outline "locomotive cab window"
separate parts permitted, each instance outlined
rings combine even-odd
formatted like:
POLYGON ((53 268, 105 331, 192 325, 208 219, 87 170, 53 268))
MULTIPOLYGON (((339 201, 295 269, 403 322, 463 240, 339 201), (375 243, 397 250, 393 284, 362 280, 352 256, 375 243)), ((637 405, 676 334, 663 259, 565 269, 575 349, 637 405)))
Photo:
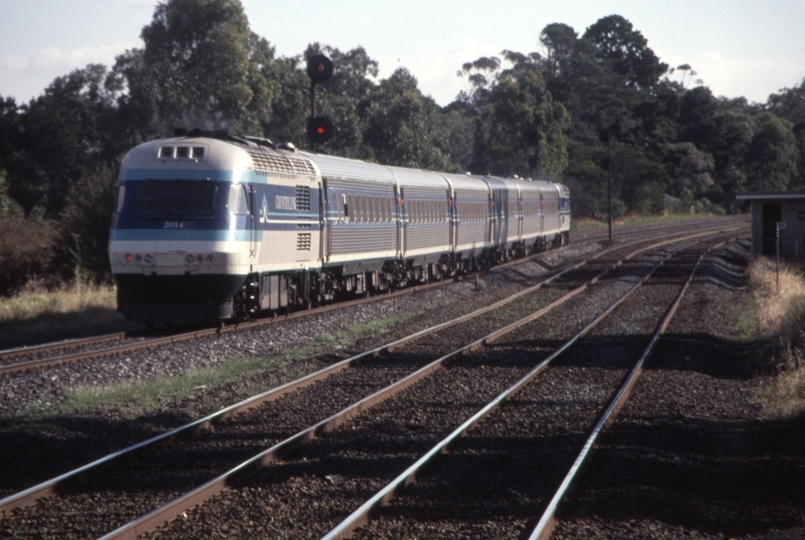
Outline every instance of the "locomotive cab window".
POLYGON ((214 183, 207 181, 177 180, 173 181, 162 181, 148 180, 143 182, 138 182, 137 203, 136 207, 139 214, 152 215, 156 217, 178 217, 183 216, 212 217, 215 207, 217 188, 214 183))
POLYGON ((246 193, 245 186, 241 185, 232 185, 229 192, 228 205, 229 210, 232 214, 239 215, 249 215, 250 213, 248 203, 248 199, 246 193))
POLYGON ((125 185, 120 185, 118 188, 116 204, 116 213, 120 213, 122 211, 125 200, 125 192, 126 190, 125 185))

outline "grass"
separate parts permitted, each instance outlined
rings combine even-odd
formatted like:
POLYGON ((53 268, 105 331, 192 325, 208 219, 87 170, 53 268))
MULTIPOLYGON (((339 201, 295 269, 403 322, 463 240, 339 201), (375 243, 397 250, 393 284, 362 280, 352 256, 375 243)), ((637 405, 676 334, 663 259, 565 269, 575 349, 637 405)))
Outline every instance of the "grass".
POLYGON ((32 283, 11 298, 0 298, 0 349, 36 344, 70 338, 82 337, 125 330, 134 327, 116 312, 116 297, 115 288, 108 286, 93 286, 80 283, 62 286, 55 290, 49 290, 39 283, 32 283))
MULTIPOLYGON (((657 216, 629 215, 621 218, 613 219, 613 228, 631 226, 681 222, 700 219, 707 217, 713 217, 713 214, 669 214, 657 216)), ((571 222, 571 231, 583 231, 604 229, 608 228, 608 224, 606 220, 598 220, 590 218, 574 218, 571 222)))
POLYGON ((141 415, 165 409, 166 405, 173 405, 182 399, 189 398, 205 393, 221 394, 226 390, 227 399, 232 400, 245 397, 263 389, 254 389, 255 383, 242 382, 267 372, 285 369, 287 380, 300 377, 306 374, 289 367, 301 360, 309 359, 351 346, 361 339, 386 334, 397 325, 418 317, 423 312, 416 312, 378 320, 366 325, 358 325, 332 335, 318 335, 308 344, 302 347, 285 349, 275 356, 236 359, 223 365, 204 368, 173 377, 161 377, 148 381, 123 382, 101 387, 75 388, 68 393, 64 402, 58 405, 43 407, 35 412, 45 415, 59 415, 76 413, 90 409, 115 409, 128 418, 135 418, 141 415), (234 388, 236 395, 232 394, 234 388))
POLYGON ((757 322, 762 333, 767 336, 780 336, 787 340, 796 334, 801 324, 805 319, 805 278, 800 268, 784 263, 780 263, 779 274, 779 291, 778 287, 778 275, 775 261, 764 257, 759 257, 752 262, 749 269, 749 277, 750 285, 755 301, 755 313, 757 322))
POLYGON ((753 295, 756 322, 762 335, 776 343, 776 359, 779 374, 762 387, 756 400, 763 404, 767 415, 777 417, 792 417, 805 414, 805 333, 802 329, 805 319, 805 278, 802 268, 786 264, 781 264, 779 274, 779 293, 776 265, 774 261, 760 256, 749 267, 750 285, 753 295))

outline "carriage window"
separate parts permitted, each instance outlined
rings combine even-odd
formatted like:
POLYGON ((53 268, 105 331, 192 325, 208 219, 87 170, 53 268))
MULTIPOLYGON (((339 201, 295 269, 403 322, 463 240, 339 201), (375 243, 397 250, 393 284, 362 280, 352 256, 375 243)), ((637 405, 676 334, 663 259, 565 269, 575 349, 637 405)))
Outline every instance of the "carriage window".
POLYGON ((357 210, 354 204, 354 198, 351 194, 347 196, 347 203, 345 207, 345 211, 346 221, 349 222, 353 220, 355 216, 354 215, 357 210))
POLYGON ((249 215, 249 210, 245 186, 241 185, 232 185, 229 192, 228 205, 230 212, 236 215, 249 215))
POLYGON ((363 210, 361 196, 359 195, 355 195, 355 221, 359 223, 362 221, 363 215, 363 210))

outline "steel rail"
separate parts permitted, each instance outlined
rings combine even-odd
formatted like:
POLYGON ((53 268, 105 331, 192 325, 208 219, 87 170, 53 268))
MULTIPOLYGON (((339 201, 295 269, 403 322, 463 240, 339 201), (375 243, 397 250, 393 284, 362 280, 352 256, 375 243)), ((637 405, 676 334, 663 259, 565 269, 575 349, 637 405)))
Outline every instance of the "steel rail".
MULTIPOLYGON (((15 508, 27 506, 42 498, 56 494, 60 486, 72 479, 95 468, 111 462, 122 456, 136 452, 158 443, 170 441, 182 433, 192 433, 269 401, 275 400, 291 392, 296 391, 354 365, 363 358, 379 355, 385 351, 393 352, 425 336, 479 316, 490 311, 501 307, 523 296, 596 259, 614 251, 623 249, 648 241, 642 240, 605 249, 563 271, 556 274, 535 285, 497 302, 451 320, 422 330, 411 335, 388 343, 333 364, 313 373, 241 401, 205 417, 162 433, 146 440, 115 452, 87 464, 0 500, 0 516, 6 515, 15 508)), ((657 244, 652 244, 644 249, 651 249, 669 242, 666 240, 657 244)), ((632 252, 627 257, 633 257, 637 252, 632 252)), ((479 343, 472 343, 472 347, 477 347, 479 343)), ((148 345, 153 345, 155 341, 149 341, 148 345)), ((689 238, 684 236, 680 241, 689 238)), ((612 268, 618 265, 619 261, 612 268)))
MULTIPOLYGON (((0 363, 17 357, 43 353, 62 348, 77 347, 117 340, 126 337, 136 337, 145 336, 142 330, 137 330, 51 343, 0 350, 0 363)), ((269 324, 281 320, 325 312, 329 310, 364 303, 366 299, 359 299, 320 307, 316 309, 296 312, 282 316, 276 319, 264 319, 223 327, 223 332, 234 331, 269 324)), ((53 366, 63 363, 75 362, 84 359, 88 360, 99 357, 103 351, 97 351, 99 355, 82 358, 80 354, 8 365, 0 367, 0 374, 53 366)), ((525 262, 546 254, 557 253, 598 241, 599 231, 583 231, 575 234, 586 238, 583 242, 568 245, 498 265, 492 270, 496 270, 525 262)), ((717 223, 712 221, 690 222, 652 227, 640 227, 621 236, 628 236, 647 231, 655 231, 690 228, 691 224, 713 225, 717 228, 723 226, 727 220, 717 223)), ((417 285, 391 293, 377 296, 381 298, 392 297, 450 282, 467 279, 467 274, 436 282, 417 285)), ((191 332, 192 338, 199 337, 199 332, 205 332, 200 335, 211 335, 219 332, 218 329, 213 328, 200 331, 191 332)), ((110 348, 105 350, 110 354, 118 352, 121 354, 133 349, 110 348)), ((168 342, 169 337, 160 343, 155 340, 148 341, 157 345, 168 342)), ((175 334, 173 338, 180 339, 181 334, 175 334)), ((728 220, 734 222, 741 220, 728 220)))
POLYGON ((653 351, 660 338, 667 328, 677 311, 684 294, 689 287, 702 260, 713 250, 725 245, 728 241, 724 241, 709 248, 701 254, 690 273, 686 281, 654 333, 650 342, 625 381, 595 426, 574 463, 550 502, 530 536, 528 540, 545 540, 549 538, 556 524, 555 517, 558 507, 565 498, 574 482, 579 478, 580 474, 591 455, 595 443, 605 427, 611 425, 620 409, 628 398, 642 371, 643 364, 653 351))
POLYGON ((130 336, 130 332, 117 332, 117 333, 74 339, 51 343, 29 346, 24 346, 0 351, 0 361, 6 361, 17 357, 35 354, 39 354, 53 350, 64 348, 85 346, 103 342, 116 340, 130 336))
MULTIPOLYGON (((418 339, 451 326, 479 316, 493 309, 499 308, 557 279, 563 275, 613 251, 620 250, 647 241, 643 240, 606 249, 539 283, 493 304, 451 320, 417 332, 411 335, 364 352, 298 379, 257 395, 253 396, 193 422, 183 425, 113 453, 47 481, 0 500, 0 515, 6 515, 15 508, 27 506, 42 498, 56 494, 60 486, 72 479, 93 469, 109 463, 125 455, 139 451, 156 444, 169 441, 183 433, 192 433, 266 402, 278 399, 291 392, 298 390, 354 365, 363 358, 378 355, 384 351, 393 352, 418 339)), ((682 241, 708 233, 701 233, 672 240, 668 240, 650 245, 626 255, 623 260, 628 259, 643 251, 661 246, 673 241, 682 241)), ((587 287, 585 283, 576 291, 571 291, 540 311, 542 315, 587 287)), ((596 281, 607 272, 621 264, 622 260, 612 265, 592 280, 596 281)), ((481 346, 481 339, 468 345, 469 350, 473 350, 481 346)), ((497 331, 487 337, 490 341, 501 334, 497 331)), ((530 320, 537 318, 532 315, 530 320)))
MULTIPOLYGON (((181 515, 188 510, 235 484, 243 476, 279 458, 282 454, 295 447, 333 429, 372 406, 409 387, 441 367, 446 360, 468 352, 484 341, 484 337, 445 355, 405 377, 344 409, 324 420, 273 446, 205 484, 126 524, 104 536, 101 540, 130 539, 153 529, 181 515)), ((561 298, 550 304, 554 307, 562 304, 565 300, 561 298)), ((608 267, 596 277, 598 278, 612 268, 608 267)))
MULTIPOLYGON (((93 360, 113 355, 123 354, 150 347, 183 342, 201 337, 247 330, 304 317, 322 314, 332 311, 410 294, 451 283, 468 280, 472 274, 463 274, 441 280, 418 284, 387 293, 329 304, 312 309, 291 312, 277 317, 260 319, 239 323, 221 328, 209 328, 163 337, 158 337, 136 343, 107 348, 4 365, 0 366, 0 376, 42 368, 48 368, 64 364, 93 360)), ((21 356, 40 353, 56 349, 116 340, 127 333, 116 333, 79 340, 49 344, 24 348, 19 348, 0 352, 0 361, 21 356)), ((497 265, 490 271, 497 271, 504 268, 530 261, 549 253, 559 253, 573 248, 577 248, 584 244, 570 244, 555 249, 497 265)))
MULTIPOLYGON (((677 252, 670 254, 658 264, 643 278, 599 316, 515 383, 499 395, 452 432, 418 460, 357 509, 323 537, 322 540, 337 540, 349 538, 354 530, 368 523, 371 513, 388 503, 398 491, 414 481, 423 468, 444 452, 467 431, 493 411, 503 402, 514 395, 543 370, 555 359, 565 352, 606 318, 652 276, 656 270, 677 252)), ((485 342, 484 337, 478 342, 485 342)))

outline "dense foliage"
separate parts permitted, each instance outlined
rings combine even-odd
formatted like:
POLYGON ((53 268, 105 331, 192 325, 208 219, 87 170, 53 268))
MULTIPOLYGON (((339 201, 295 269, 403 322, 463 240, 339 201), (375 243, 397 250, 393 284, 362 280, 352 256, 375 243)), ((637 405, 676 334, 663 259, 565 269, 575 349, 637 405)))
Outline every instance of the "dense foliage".
POLYGON ((558 179, 571 186, 575 216, 604 216, 607 180, 612 177, 614 213, 738 212, 734 194, 739 191, 796 189, 805 185, 805 83, 769 96, 765 105, 713 96, 688 64, 669 69, 648 46, 647 39, 624 18, 615 14, 599 19, 581 35, 563 23, 548 24, 540 34, 541 52, 506 51, 466 62, 457 73, 466 85, 454 102, 442 108, 419 90, 415 76, 402 67, 380 81, 377 64, 362 47, 347 51, 314 42, 296 57, 278 57, 268 41, 252 32, 239 0, 168 0, 157 5, 151 23, 142 29, 142 47, 123 52, 112 67, 94 64, 55 79, 42 95, 23 105, 0 95, 0 294, 8 293, 33 278, 61 279, 82 274, 98 281, 110 279, 105 251, 116 174, 125 151, 144 141, 170 135, 175 127, 226 129, 235 134, 253 134, 306 147, 305 125, 309 112, 309 88, 304 59, 319 52, 330 56, 336 68, 332 77, 318 87, 317 112, 333 119, 336 135, 318 151, 390 164, 439 170, 558 179))

